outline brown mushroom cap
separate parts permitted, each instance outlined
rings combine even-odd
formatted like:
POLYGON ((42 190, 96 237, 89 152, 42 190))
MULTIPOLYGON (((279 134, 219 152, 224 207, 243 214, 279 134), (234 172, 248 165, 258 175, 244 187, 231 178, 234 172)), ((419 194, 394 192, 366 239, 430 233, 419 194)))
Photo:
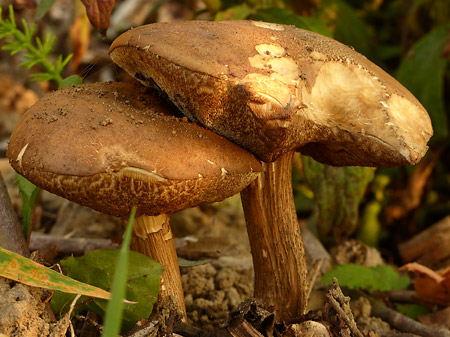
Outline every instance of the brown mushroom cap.
POLYGON ((189 22, 161 23, 138 27, 123 34, 114 41, 110 49, 111 59, 145 84, 155 84, 168 94, 169 98, 190 118, 238 143, 265 161, 273 161, 283 153, 296 149, 320 161, 334 165, 393 166, 418 163, 427 150, 427 143, 432 134, 431 122, 426 111, 413 95, 383 70, 347 46, 321 35, 290 26, 250 21, 226 21, 222 22, 190 21, 189 22))
POLYGON ((173 212, 200 204, 220 201, 238 192, 254 179, 261 168, 260 162, 250 154, 230 141, 183 118, 172 116, 178 112, 175 106, 165 101, 156 94, 143 86, 123 83, 97 83, 90 85, 68 88, 53 93, 40 100, 23 116, 12 135, 7 154, 14 169, 37 185, 58 195, 108 214, 126 217, 133 205, 138 205, 138 214, 154 215, 173 212))

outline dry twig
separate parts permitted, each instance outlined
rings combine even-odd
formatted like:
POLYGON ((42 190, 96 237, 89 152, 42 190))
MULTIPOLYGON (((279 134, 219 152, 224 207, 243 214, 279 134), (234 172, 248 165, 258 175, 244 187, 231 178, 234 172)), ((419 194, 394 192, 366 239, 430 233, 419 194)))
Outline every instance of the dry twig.
POLYGON ((27 244, 21 228, 22 228, 15 213, 1 174, 0 175, 0 247, 14 252, 26 257, 30 256, 27 244))
POLYGON ((30 248, 32 251, 37 250, 42 250, 45 246, 49 245, 53 245, 57 247, 58 253, 65 255, 83 255, 91 250, 100 249, 118 249, 119 245, 114 243, 110 239, 92 238, 70 238, 34 233, 32 233, 30 241, 30 248))
POLYGON ((326 295, 329 305, 334 309, 337 314, 337 317, 345 323, 349 329, 352 335, 358 337, 364 337, 362 333, 360 332, 354 319, 353 314, 350 307, 350 298, 345 296, 344 296, 336 278, 333 278, 333 286, 326 295))
POLYGON ((450 337, 450 333, 448 329, 444 328, 436 327, 429 327, 424 325, 419 322, 412 319, 386 306, 379 301, 372 301, 372 313, 373 315, 382 319, 390 324, 394 328, 400 331, 414 334, 423 337, 450 337))

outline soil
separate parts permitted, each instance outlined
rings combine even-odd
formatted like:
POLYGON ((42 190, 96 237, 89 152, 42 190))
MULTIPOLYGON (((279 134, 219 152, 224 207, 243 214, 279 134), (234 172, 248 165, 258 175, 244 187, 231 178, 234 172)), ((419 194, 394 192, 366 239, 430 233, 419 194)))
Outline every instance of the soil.
POLYGON ((2 294, 0 301, 0 309, 2 313, 0 320, 1 332, 8 335, 23 336, 37 336, 42 335, 47 336, 50 332, 50 318, 48 313, 45 309, 45 305, 41 300, 43 290, 38 288, 30 288, 18 283, 13 282, 5 279, 0 279, 0 291, 2 294))
POLYGON ((70 321, 66 318, 58 321, 57 322, 47 302, 51 298, 51 293, 43 289, 34 287, 29 287, 19 283, 0 278, 0 309, 0 334, 4 334, 8 336, 50 336, 54 337, 61 336, 65 336, 70 321))
POLYGON ((252 262, 242 209, 238 195, 215 205, 183 211, 172 216, 172 225, 175 236, 185 238, 177 240, 179 256, 187 259, 200 260, 208 259, 209 263, 203 265, 181 269, 183 286, 185 293, 185 302, 188 315, 188 323, 203 329, 212 330, 225 322, 229 312, 235 309, 244 300, 252 296, 253 290, 253 277, 252 262))
POLYGON ((252 278, 253 280, 252 270, 241 266, 238 260, 233 259, 228 261, 221 261, 220 259, 206 265, 183 269, 182 274, 183 288, 185 292, 185 301, 189 323, 202 329, 212 331, 225 322, 229 313, 238 307, 238 305, 246 299, 252 296, 252 278))

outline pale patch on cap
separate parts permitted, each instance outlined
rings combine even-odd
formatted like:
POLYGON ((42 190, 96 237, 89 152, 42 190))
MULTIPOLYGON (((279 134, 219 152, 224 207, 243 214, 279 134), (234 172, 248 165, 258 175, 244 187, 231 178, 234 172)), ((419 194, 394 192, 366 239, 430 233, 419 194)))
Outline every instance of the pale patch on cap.
POLYGON ((286 52, 284 48, 280 46, 271 44, 261 44, 255 46, 256 51, 261 55, 265 56, 278 57, 282 57, 286 55, 286 52))
MULTIPOLYGON (((400 134, 407 146, 419 152, 424 151, 421 149, 416 149, 418 144, 424 144, 432 136, 432 129, 431 122, 425 112, 412 102, 404 97, 393 93, 387 102, 390 108, 389 110, 392 121, 398 128, 400 134), (422 121, 420 125, 411 121, 422 121)), ((417 154, 411 153, 412 160, 416 161, 419 158, 416 158, 417 154)))
POLYGON ((146 170, 134 167, 126 167, 118 171, 118 176, 124 176, 129 177, 133 179, 151 182, 156 181, 168 181, 167 179, 159 175, 155 172, 150 172, 146 170))
POLYGON ((238 83, 241 85, 246 85, 248 91, 252 96, 251 100, 248 104, 251 109, 259 118, 272 119, 279 115, 281 111, 290 107, 294 103, 295 98, 291 91, 291 89, 281 81, 275 79, 270 76, 254 73, 246 76, 238 83))
POLYGON ((306 105, 312 108, 318 113, 314 115, 314 120, 322 124, 335 123, 342 125, 353 124, 348 120, 350 115, 353 120, 368 120, 380 118, 375 112, 379 102, 382 101, 385 95, 381 82, 373 80, 368 72, 355 66, 347 65, 337 61, 323 64, 318 72, 315 83, 310 94, 304 92, 303 98, 306 105))
POLYGON ((262 22, 258 21, 252 21, 251 23, 256 26, 261 28, 272 29, 270 30, 280 31, 284 31, 284 27, 283 26, 271 23, 262 22))
POLYGON ((310 57, 317 61, 326 61, 328 59, 326 55, 318 51, 313 51, 310 53, 310 57))

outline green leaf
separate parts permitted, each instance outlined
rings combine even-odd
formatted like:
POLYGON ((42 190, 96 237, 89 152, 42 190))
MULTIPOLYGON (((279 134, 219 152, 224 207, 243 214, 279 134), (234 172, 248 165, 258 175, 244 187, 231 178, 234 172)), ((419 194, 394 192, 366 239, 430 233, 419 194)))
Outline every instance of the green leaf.
POLYGON ((217 21, 222 20, 242 20, 247 18, 252 12, 251 8, 246 4, 244 2, 243 4, 235 6, 228 8, 225 10, 217 13, 215 17, 216 22, 217 21))
POLYGON ((31 223, 35 202, 39 189, 25 178, 17 173, 16 176, 16 182, 18 185, 20 194, 22 195, 23 201, 22 211, 23 219, 23 231, 24 235, 27 240, 31 229, 31 223))
POLYGON ((35 15, 34 19, 35 21, 39 21, 50 9, 52 7, 56 0, 40 0, 35 15))
MULTIPOLYGON (((151 312, 159 291, 159 283, 163 268, 157 262, 142 254, 130 250, 129 260, 132 262, 129 265, 126 295, 126 299, 138 303, 134 304, 125 304, 124 311, 123 322, 124 328, 131 328, 140 319, 148 316, 151 312)), ((88 283, 103 289, 110 289, 112 285, 114 272, 119 256, 119 251, 115 250, 95 250, 84 256, 76 258, 72 257, 60 261, 69 276, 82 282, 88 283)), ((55 313, 67 309, 67 304, 71 302, 74 297, 57 292, 53 297, 51 302, 52 308, 55 313)), ((77 310, 87 309, 102 315, 106 312, 107 306, 107 301, 101 300, 89 301, 77 310)))
POLYGON ((352 289, 366 289, 372 292, 377 291, 389 291, 395 289, 406 289, 409 285, 410 281, 408 277, 406 276, 399 275, 395 269, 389 265, 379 265, 375 267, 367 267, 355 264, 346 264, 338 266, 323 276, 321 282, 325 284, 331 285, 334 277, 338 279, 340 285, 352 289))
POLYGON ((47 73, 42 72, 38 73, 30 74, 29 76, 31 80, 41 82, 47 81, 54 80, 54 75, 50 73, 47 73))
POLYGON ((108 303, 104 322, 104 328, 102 336, 107 337, 114 337, 119 335, 123 314, 123 307, 124 305, 123 300, 126 294, 126 287, 128 274, 129 258, 129 247, 133 230, 133 226, 136 212, 136 206, 133 206, 126 229, 125 235, 117 262, 117 266, 114 272, 114 276, 112 286, 112 295, 111 299, 108 303))
POLYGON ((415 320, 417 320, 420 315, 430 314, 430 310, 424 306, 414 303, 410 303, 412 304, 395 304, 395 307, 397 311, 415 320))
POLYGON ((448 40, 448 32, 450 28, 450 23, 436 28, 422 38, 412 47, 407 56, 402 62, 397 73, 397 79, 415 95, 427 110, 432 121, 434 132, 433 140, 439 140, 448 136, 448 120, 444 97, 444 83, 445 71, 448 64, 448 60, 442 56, 445 45, 448 40))
POLYGON ((362 167, 335 167, 319 163, 311 158, 306 156, 302 156, 303 166, 306 182, 314 194, 314 198, 317 204, 318 210, 318 233, 322 239, 330 241, 338 241, 343 238, 349 237, 357 228, 359 219, 359 205, 363 197, 367 186, 374 176, 374 168, 362 167))
POLYGON ((331 12, 333 17, 332 23, 335 27, 334 32, 334 38, 339 41, 352 47, 359 52, 369 57, 370 49, 369 43, 370 39, 366 24, 352 7, 345 2, 340 0, 326 0, 324 3, 325 11, 331 12))
POLYGON ((378 265, 373 267, 374 273, 382 282, 386 284, 386 289, 380 288, 378 289, 387 291, 395 289, 399 290, 405 289, 409 286, 410 282, 409 276, 401 275, 391 266, 389 265, 378 265))
POLYGON ((56 69, 57 68, 60 73, 63 69, 68 63, 72 58, 73 56, 73 54, 69 54, 66 58, 63 59, 62 55, 59 55, 59 56, 58 60, 56 69))
POLYGON ((36 25, 33 23, 30 27, 28 24, 26 20, 24 19, 21 20, 24 32, 22 34, 24 39, 28 41, 31 41, 32 35, 33 35, 36 28, 36 25))
POLYGON ((29 54, 25 54, 24 57, 24 59, 30 59, 27 61, 21 62, 20 65, 21 66, 25 67, 29 69, 33 67, 35 65, 39 63, 40 63, 41 60, 37 59, 33 56, 29 54))
MULTIPOLYGON (((12 4, 10 4, 9 7, 9 21, 8 23, 11 28, 15 28, 16 26, 15 18, 12 4)), ((1 20, 1 15, 2 13, 0 9, 0 11, 0 18, 1 20)))
POLYGON ((222 5, 221 0, 205 0, 203 1, 210 11, 215 12, 216 12, 220 9, 222 5))
POLYGON ((110 298, 110 293, 98 288, 75 280, 48 268, 38 263, 19 255, 4 249, 0 247, 0 276, 31 286, 60 291, 73 294, 79 294, 106 299, 110 298))
POLYGON ((379 221, 379 216, 382 210, 382 203, 377 200, 373 200, 367 204, 364 208, 359 227, 357 237, 359 239, 368 245, 374 247, 378 246, 380 235, 381 229, 381 225, 379 221))
POLYGON ((63 79, 62 83, 61 81, 60 89, 72 86, 73 85, 78 85, 82 84, 83 80, 82 77, 81 77, 77 75, 72 75, 63 79))
MULTIPOLYGON (((8 44, 2 47, 2 50, 8 51, 9 50, 11 55, 14 55, 22 50, 23 50, 23 46, 20 42, 12 41, 10 42, 8 42, 8 44)), ((11 40, 6 40, 9 41, 11 40)))
POLYGON ((269 22, 289 25, 293 25, 300 28, 312 31, 329 37, 333 36, 329 30, 322 21, 317 18, 311 17, 306 17, 297 15, 283 8, 274 7, 272 8, 267 8, 259 9, 251 19, 269 22))

